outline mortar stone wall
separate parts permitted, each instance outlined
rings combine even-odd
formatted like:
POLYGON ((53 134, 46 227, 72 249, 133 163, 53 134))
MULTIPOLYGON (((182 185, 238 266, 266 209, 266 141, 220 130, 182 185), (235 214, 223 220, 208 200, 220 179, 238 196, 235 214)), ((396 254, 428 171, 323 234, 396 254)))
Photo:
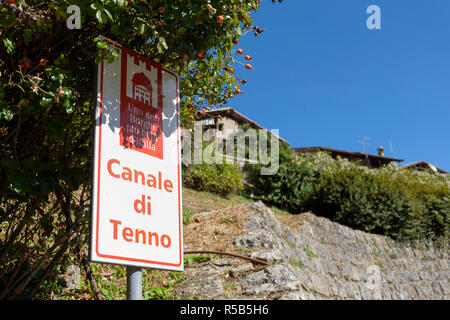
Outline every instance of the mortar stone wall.
POLYGON ((240 299, 395 299, 450 299, 449 285, 450 273, 448 244, 437 244, 401 243, 384 236, 370 234, 341 225, 309 213, 300 214, 301 225, 299 229, 293 229, 281 224, 271 210, 261 202, 249 204, 257 214, 249 217, 244 226, 245 232, 233 239, 235 245, 249 251, 250 257, 267 260, 271 265, 262 269, 254 268, 251 263, 235 264, 223 259, 218 259, 209 262, 194 272, 196 279, 203 279, 216 284, 208 293, 202 294, 201 285, 196 287, 188 280, 180 286, 178 293, 185 297, 195 292, 198 298, 219 299, 229 298, 240 299), (235 280, 236 289, 233 296, 223 294, 223 280, 218 276, 228 272, 235 280))

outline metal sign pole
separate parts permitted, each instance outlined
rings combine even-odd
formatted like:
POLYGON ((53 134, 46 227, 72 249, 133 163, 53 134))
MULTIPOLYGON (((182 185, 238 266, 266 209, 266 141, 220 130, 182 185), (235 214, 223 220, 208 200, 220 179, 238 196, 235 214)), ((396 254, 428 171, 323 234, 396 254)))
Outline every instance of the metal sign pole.
POLYGON ((127 269, 127 300, 142 300, 142 268, 130 266, 128 266, 127 269))

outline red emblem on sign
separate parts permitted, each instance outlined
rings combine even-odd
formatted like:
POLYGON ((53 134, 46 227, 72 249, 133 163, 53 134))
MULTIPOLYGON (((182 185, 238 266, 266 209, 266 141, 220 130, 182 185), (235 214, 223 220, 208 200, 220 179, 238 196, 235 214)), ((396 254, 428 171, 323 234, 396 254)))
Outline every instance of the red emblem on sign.
POLYGON ((121 83, 120 124, 120 145, 158 158, 163 160, 162 107, 162 67, 142 58, 132 51, 122 47, 121 83))

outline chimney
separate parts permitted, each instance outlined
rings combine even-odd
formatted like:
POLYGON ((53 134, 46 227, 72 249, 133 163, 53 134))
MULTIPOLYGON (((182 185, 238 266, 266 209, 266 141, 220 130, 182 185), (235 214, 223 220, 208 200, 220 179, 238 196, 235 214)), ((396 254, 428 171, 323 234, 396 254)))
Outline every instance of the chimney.
POLYGON ((384 149, 381 145, 378 149, 377 147, 378 155, 383 157, 385 156, 384 151, 384 149))

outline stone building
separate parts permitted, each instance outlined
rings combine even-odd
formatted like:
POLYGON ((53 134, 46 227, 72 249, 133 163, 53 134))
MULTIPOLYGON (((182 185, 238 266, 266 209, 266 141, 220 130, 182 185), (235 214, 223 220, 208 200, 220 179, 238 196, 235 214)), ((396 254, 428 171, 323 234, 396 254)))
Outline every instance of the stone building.
POLYGON ((340 157, 347 159, 351 161, 358 161, 362 165, 366 166, 370 168, 377 168, 381 167, 390 163, 399 163, 403 161, 403 159, 388 157, 384 156, 384 149, 381 147, 377 148, 378 154, 374 154, 355 152, 343 150, 334 149, 326 147, 322 147, 314 147, 292 148, 297 154, 301 154, 317 152, 319 151, 327 153, 334 158, 340 157))
POLYGON ((403 165, 403 168, 410 168, 421 171, 425 171, 437 173, 442 174, 447 174, 449 173, 442 169, 437 167, 432 164, 422 160, 423 161, 417 161, 413 162, 403 165))
MULTIPOLYGON (((218 138, 226 140, 233 136, 234 136, 235 131, 242 127, 242 125, 246 125, 256 130, 262 130, 269 131, 254 121, 245 116, 231 107, 226 107, 197 113, 196 120, 194 125, 201 125, 204 131, 208 131, 210 137, 214 136, 217 140, 218 138)), ((272 136, 274 136, 283 142, 289 144, 286 140, 272 133, 272 136)))

